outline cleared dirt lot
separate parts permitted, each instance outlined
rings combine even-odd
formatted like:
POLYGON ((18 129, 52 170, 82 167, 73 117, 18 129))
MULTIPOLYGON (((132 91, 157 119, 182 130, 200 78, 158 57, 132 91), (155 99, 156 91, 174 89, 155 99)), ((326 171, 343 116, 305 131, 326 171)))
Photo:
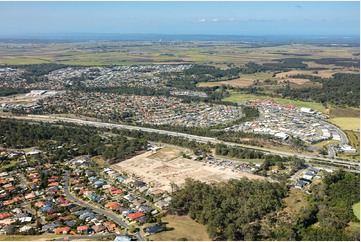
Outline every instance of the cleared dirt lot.
POLYGON ((47 91, 45 94, 41 95, 36 95, 36 90, 35 93, 32 93, 18 94, 5 97, 0 97, 0 105, 1 103, 12 104, 28 104, 35 103, 41 99, 60 93, 62 93, 62 91, 47 91))
POLYGON ((245 78, 240 78, 238 79, 226 81, 216 82, 209 82, 201 83, 200 82, 199 87, 210 87, 224 85, 229 85, 233 87, 246 87, 254 85, 254 80, 249 79, 245 78))
POLYGON ((205 164, 205 163, 188 159, 182 157, 181 153, 183 150, 179 148, 167 147, 156 151, 150 151, 119 163, 112 165, 111 168, 120 171, 126 172, 129 174, 134 174, 154 188, 165 191, 171 191, 170 183, 172 182, 178 185, 182 184, 186 178, 192 178, 206 182, 216 182, 225 181, 232 178, 237 179, 244 177, 251 179, 266 179, 263 177, 239 171, 232 171, 230 167, 223 170, 218 166, 205 164))
POLYGON ((294 70, 285 72, 277 73, 276 76, 278 78, 282 78, 282 79, 286 78, 290 76, 297 75, 310 75, 317 76, 323 78, 331 78, 333 74, 338 73, 343 73, 358 74, 358 72, 356 71, 352 71, 344 69, 338 69, 334 70, 318 70, 317 73, 314 73, 314 71, 308 70, 294 70))

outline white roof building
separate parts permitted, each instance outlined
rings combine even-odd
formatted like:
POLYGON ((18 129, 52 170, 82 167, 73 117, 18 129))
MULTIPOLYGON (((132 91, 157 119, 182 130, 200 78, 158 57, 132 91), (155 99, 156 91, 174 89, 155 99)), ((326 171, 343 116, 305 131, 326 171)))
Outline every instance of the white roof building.
POLYGON ((300 108, 300 111, 304 113, 312 113, 312 114, 316 112, 312 109, 310 108, 301 107, 303 108, 300 108))
POLYGON ((346 145, 342 145, 340 146, 340 150, 341 152, 350 153, 356 153, 356 149, 350 146, 345 144, 346 145))

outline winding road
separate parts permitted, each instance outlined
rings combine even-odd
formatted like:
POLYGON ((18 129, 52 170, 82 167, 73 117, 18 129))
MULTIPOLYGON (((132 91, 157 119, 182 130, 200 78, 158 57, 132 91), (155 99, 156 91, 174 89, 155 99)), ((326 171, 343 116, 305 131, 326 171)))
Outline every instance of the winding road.
MULTIPOLYGON (((64 176, 64 192, 68 199, 79 204, 84 207, 88 208, 95 212, 99 214, 102 214, 112 220, 116 223, 120 225, 125 228, 129 228, 129 227, 121 218, 116 215, 112 213, 94 206, 89 204, 74 196, 70 193, 69 188, 69 180, 68 173, 67 170, 64 176)), ((144 241, 144 239, 140 234, 138 231, 136 235, 139 241, 144 241)))

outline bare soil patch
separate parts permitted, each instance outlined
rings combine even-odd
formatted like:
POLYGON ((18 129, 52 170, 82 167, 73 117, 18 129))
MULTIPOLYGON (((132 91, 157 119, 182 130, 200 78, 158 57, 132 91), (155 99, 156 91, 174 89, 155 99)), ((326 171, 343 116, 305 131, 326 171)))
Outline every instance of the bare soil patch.
POLYGON ((282 79, 285 81, 290 81, 288 82, 301 85, 309 82, 311 81, 309 79, 293 78, 288 78, 286 79, 282 79))
POLYGON ((248 87, 253 85, 254 84, 254 80, 252 79, 244 78, 240 78, 238 79, 231 80, 227 81, 213 82, 207 82, 199 83, 199 87, 211 87, 224 85, 228 85, 234 87, 248 87))
POLYGON ((171 187, 170 185, 172 182, 178 185, 183 184, 186 178, 193 178, 208 183, 225 181, 231 179, 239 179, 243 177, 246 177, 250 179, 260 179, 264 180, 265 178, 260 176, 238 171, 233 171, 229 168, 222 169, 218 166, 206 164, 203 162, 195 161, 182 157, 181 153, 184 149, 167 147, 169 148, 163 148, 157 151, 150 151, 113 165, 111 167, 116 170, 130 174, 134 174, 153 188, 165 191, 171 191, 171 187))

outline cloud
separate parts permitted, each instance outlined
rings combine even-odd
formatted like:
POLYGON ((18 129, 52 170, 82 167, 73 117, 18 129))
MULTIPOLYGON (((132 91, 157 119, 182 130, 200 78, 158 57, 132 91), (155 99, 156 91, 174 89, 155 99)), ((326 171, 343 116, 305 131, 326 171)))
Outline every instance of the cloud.
POLYGON ((215 18, 216 19, 212 19, 212 22, 218 22, 219 20, 215 18))
POLYGON ((202 18, 203 19, 198 19, 197 23, 198 22, 202 23, 207 21, 206 20, 206 19, 202 18))
POLYGON ((233 18, 228 18, 228 21, 232 22, 233 21, 237 21, 237 19, 233 18))

